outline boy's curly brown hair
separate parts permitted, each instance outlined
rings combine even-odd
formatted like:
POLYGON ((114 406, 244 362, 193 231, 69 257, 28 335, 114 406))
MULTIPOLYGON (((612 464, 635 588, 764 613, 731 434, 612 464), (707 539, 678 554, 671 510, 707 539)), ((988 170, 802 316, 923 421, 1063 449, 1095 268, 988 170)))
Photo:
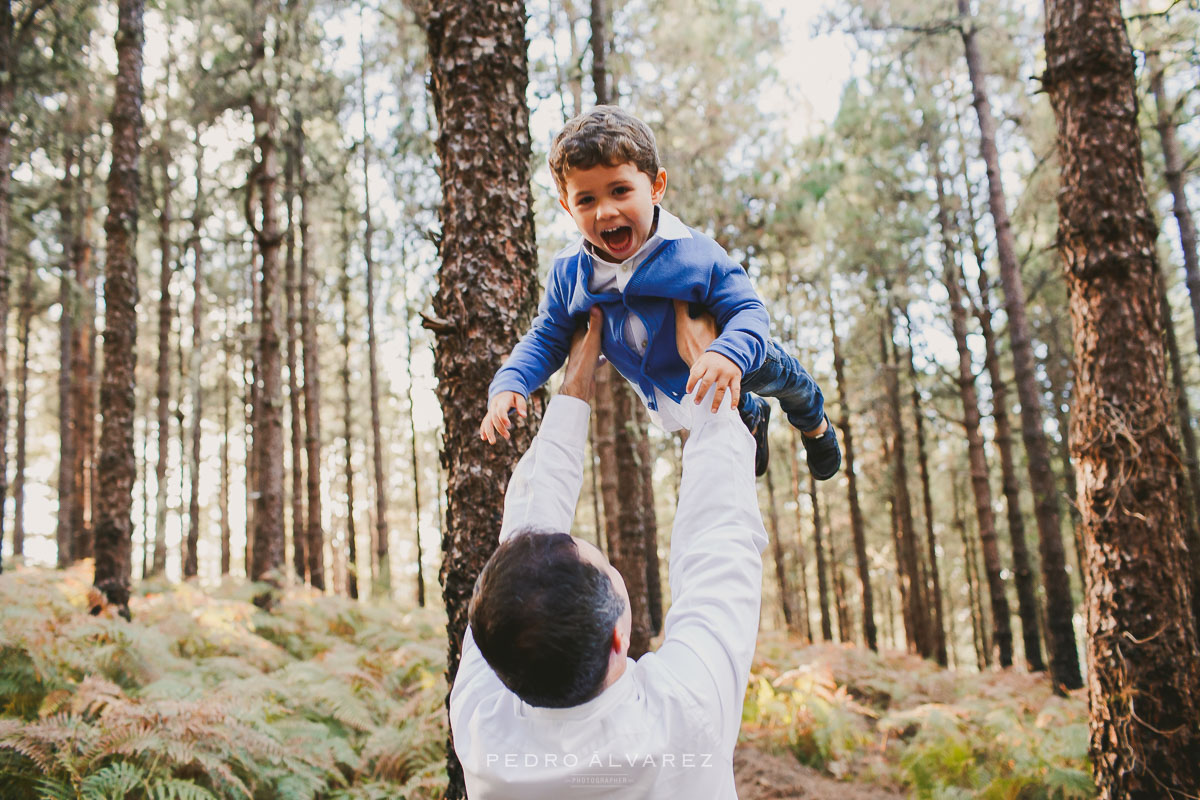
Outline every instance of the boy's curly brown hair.
POLYGON ((649 127, 643 122, 627 112, 614 105, 599 105, 570 119, 553 140, 548 161, 560 194, 565 194, 566 173, 575 169, 589 169, 600 165, 615 166, 624 163, 630 163, 654 180, 660 167, 655 138, 649 127))

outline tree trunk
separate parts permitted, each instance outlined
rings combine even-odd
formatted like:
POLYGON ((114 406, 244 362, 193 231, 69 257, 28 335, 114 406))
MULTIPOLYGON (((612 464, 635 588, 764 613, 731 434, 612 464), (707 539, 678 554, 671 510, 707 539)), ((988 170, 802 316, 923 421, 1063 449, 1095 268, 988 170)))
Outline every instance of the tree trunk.
POLYGON ((799 597, 799 605, 794 609, 800 616, 798 631, 809 644, 813 641, 807 579, 805 552, 802 533, 803 523, 801 506, 798 501, 800 496, 800 468, 798 452, 800 447, 799 432, 794 430, 789 451, 790 461, 791 496, 797 499, 795 520, 797 561, 796 568, 798 579, 797 593, 799 597))
MULTIPOLYGON (((13 103, 15 95, 14 74, 16 65, 15 46, 20 42, 15 30, 11 0, 0 0, 0 331, 8 331, 9 291, 8 253, 11 245, 9 228, 11 201, 11 154, 13 103)), ((8 413, 7 378, 8 350, 7 335, 0 337, 0 553, 3 541, 4 508, 7 492, 7 443, 8 413)), ((33 22, 31 18, 26 21, 26 27, 33 22)))
POLYGON ((989 184, 989 206, 994 223, 1017 386, 1021 409, 1022 433, 1027 455, 1029 479, 1035 498, 1035 511, 1039 532, 1042 576, 1046 599, 1046 623, 1051 679, 1056 691, 1082 687, 1072 619, 1074 611, 1062 542, 1058 497, 1047 446, 1025 305, 1025 298, 1001 174, 996 139, 996 127, 985 86, 981 54, 970 17, 969 0, 957 0, 966 59, 979 123, 982 155, 986 165, 989 184))
MULTIPOLYGON (((494 548, 502 512, 500 498, 518 456, 527 449, 540 418, 540 402, 532 402, 528 419, 517 429, 511 445, 489 447, 478 435, 478 422, 486 412, 487 388, 501 358, 524 331, 536 307, 538 288, 529 171, 531 155, 526 94, 528 82, 524 3, 508 0, 482 4, 458 0, 445 0, 427 18, 433 102, 439 122, 437 149, 441 162, 443 197, 440 209, 442 262, 434 305, 439 336, 435 350, 435 370, 445 426, 442 455, 448 474, 448 502, 441 577, 448 618, 447 680, 453 684, 467 620, 467 605, 477 576, 494 548), (489 154, 481 165, 479 153, 489 154)), ((465 796, 462 771, 449 747, 447 798, 465 796)))
POLYGON ((230 460, 229 439, 231 420, 231 389, 229 377, 229 371, 231 367, 229 317, 230 309, 225 307, 225 327, 222 342, 222 367, 220 375, 222 406, 222 436, 220 452, 221 474, 219 504, 221 523, 220 558, 220 574, 223 578, 229 574, 231 569, 231 530, 229 502, 230 490, 230 460))
MULTIPOLYGON (((255 134, 256 159, 250 184, 261 205, 261 218, 254 230, 260 256, 258 340, 256 367, 258 388, 254 413, 254 458, 257 469, 251 580, 265 582, 276 588, 282 585, 285 548, 283 502, 283 438, 282 433, 279 251, 282 238, 278 225, 278 204, 276 195, 278 110, 269 87, 255 90, 249 101, 255 134)), ((252 50, 263 53, 265 33, 261 27, 252 40, 252 50)), ((273 593, 269 591, 255 600, 260 604, 269 607, 274 603, 273 593)), ((256 2, 256 14, 264 20, 264 12, 256 2)))
POLYGON ((935 626, 933 633, 933 644, 937 663, 943 667, 947 666, 947 656, 943 600, 937 558, 933 516, 933 505, 931 493, 926 446, 924 418, 921 408, 921 398, 914 358, 909 314, 907 308, 903 311, 908 339, 907 357, 911 385, 911 403, 914 415, 919 475, 921 485, 926 534, 926 543, 929 568, 927 599, 933 610, 932 621, 935 626))
POLYGON ((192 406, 188 515, 189 520, 183 566, 184 580, 198 575, 199 497, 202 403, 202 383, 201 376, 204 359, 202 328, 204 282, 202 233, 203 217, 203 164, 204 152, 200 143, 201 129, 197 128, 196 135, 195 205, 192 220, 191 245, 193 268, 192 307, 192 350, 191 354, 192 406))
POLYGON ((1155 127, 1158 133, 1163 151, 1166 183, 1172 194, 1173 203, 1172 210, 1178 226, 1180 245, 1183 254, 1187 287, 1189 291, 1197 347, 1200 348, 1200 262, 1198 258, 1197 229, 1187 202, 1185 173, 1186 165, 1176 135, 1176 122, 1173 117, 1175 104, 1166 94, 1163 71, 1155 53, 1147 53, 1147 67, 1151 77, 1151 90, 1155 98, 1156 112, 1155 127))
POLYGON ((79 180, 76 188, 77 222, 72 249, 72 264, 77 295, 75 319, 75 341, 72 348, 72 413, 75 429, 74 462, 72 468, 74 486, 71 527, 74 537, 71 554, 76 560, 94 556, 95 482, 96 432, 95 427, 96 404, 95 387, 96 294, 92 271, 92 253, 91 234, 93 214, 90 189, 89 160, 81 138, 79 146, 79 180))
POLYGON ((107 189, 108 213, 105 224, 106 238, 104 366, 101 390, 102 421, 98 475, 99 481, 98 514, 95 533, 95 584, 124 617, 128 618, 130 570, 132 492, 136 473, 133 436, 133 422, 136 400, 137 263, 135 249, 138 215, 140 137, 142 126, 142 50, 144 37, 142 0, 118 0, 116 89, 110 118, 112 153, 107 189))
MULTIPOLYGON (((1064 488, 1064 497, 1068 510, 1067 518, 1071 528, 1077 568, 1081 585, 1084 579, 1084 551, 1078 511, 1075 505, 1077 490, 1073 465, 1070 458, 1069 414, 1067 410, 1071 397, 1070 355, 1063 345, 1057 316, 1051 315, 1045 326, 1047 334, 1047 352, 1044 364, 1052 401, 1052 410, 1059 433, 1060 442, 1058 455, 1064 488)), ((1086 594, 1086 586, 1081 589, 1086 594)))
POLYGON ((170 229, 171 219, 171 190, 168 153, 165 142, 161 141, 157 144, 162 180, 162 194, 159 211, 159 245, 160 255, 156 400, 157 439, 158 447, 156 471, 155 535, 151 576, 164 575, 166 568, 166 533, 168 496, 167 471, 170 443, 170 337, 172 326, 172 308, 170 296, 170 285, 172 274, 170 229))
MULTIPOLYGON (((597 106, 611 103, 607 70, 606 50, 608 46, 607 21, 607 3, 603 0, 590 0, 590 15, 593 87, 595 92, 597 106)), ((580 113, 581 109, 577 108, 576 113, 580 113)))
POLYGON ((20 351, 17 373, 17 401, 15 473, 13 483, 14 509, 13 544, 13 555, 19 557, 24 555, 24 542, 25 476, 27 456, 27 418, 29 347, 30 331, 33 315, 33 263, 31 259, 27 263, 22 281, 18 317, 18 340, 20 351))
POLYGON ((921 587, 919 561, 909 493, 904 429, 901 408, 898 369, 894 344, 889 353, 887 330, 892 327, 889 322, 892 312, 889 293, 885 318, 881 322, 880 335, 881 363, 884 370, 892 431, 891 461, 895 511, 897 519, 897 556, 900 569, 902 596, 905 607, 906 634, 910 651, 918 653, 924 658, 932 657, 934 650, 930 641, 928 612, 921 587))
POLYGON ((409 301, 408 290, 408 270, 404 260, 405 249, 402 241, 401 246, 401 289, 404 305, 404 320, 406 351, 406 397, 408 410, 411 445, 410 451, 413 488, 414 516, 414 540, 416 547, 417 587, 417 603, 419 607, 425 607, 425 586, 421 532, 420 470, 418 454, 419 449, 415 418, 412 361, 413 357, 412 324, 412 307, 409 301))
POLYGON ((352 415, 350 351, 350 322, 349 301, 350 297, 349 262, 349 236, 343 224, 343 269, 338 281, 343 313, 341 339, 343 362, 340 374, 343 391, 343 432, 345 444, 344 461, 344 474, 346 485, 347 592, 349 597, 355 600, 359 599, 357 545, 356 540, 354 478, 352 459, 352 415))
POLYGON ((639 514, 645 533, 647 599, 651 636, 658 635, 662 629, 663 618, 661 577, 658 553, 658 530, 653 481, 654 463, 648 434, 649 418, 645 407, 635 399, 633 407, 635 422, 640 433, 636 439, 637 456, 641 489, 639 514))
POLYGON ((375 553, 378 569, 371 595, 391 596, 391 578, 387 516, 387 480, 384 472, 382 435, 381 431, 377 353, 377 339, 375 325, 375 268, 372 249, 373 232, 369 168, 370 142, 367 125, 365 61, 365 47, 362 43, 360 34, 361 61, 363 73, 360 77, 360 104, 363 111, 362 143, 364 195, 364 219, 365 227, 363 253, 366 272, 366 301, 372 442, 372 456, 375 497, 375 553))
POLYGON ((829 307, 829 319, 832 336, 834 365, 840 412, 838 427, 842 434, 850 518, 855 551, 856 564, 861 587, 864 642, 873 652, 878 650, 876 625, 869 562, 866 549, 864 523, 858 495, 852 432, 840 340, 837 332, 833 305, 831 300, 829 307))
POLYGON ((297 153, 296 132, 289 129, 285 147, 284 187, 285 225, 285 332, 290 430, 290 463, 291 539, 293 550, 293 566, 299 583, 306 583, 308 561, 306 541, 304 477, 304 424, 300 404, 300 386, 297 373, 298 317, 296 305, 297 285, 296 265, 295 180, 297 153))
POLYGON ((303 358, 307 509, 305 536, 309 582, 313 588, 322 591, 326 589, 323 518, 321 487, 320 373, 316 311, 316 282, 312 274, 313 243, 310 239, 310 201, 311 193, 305 161, 306 149, 302 116, 296 111, 293 122, 297 146, 296 152, 300 206, 299 228, 301 248, 300 271, 300 321, 303 350, 303 358))
POLYGON ((1184 372, 1160 263, 1156 280, 1164 332, 1164 341, 1171 370, 1173 399, 1182 442, 1180 457, 1188 469, 1188 480, 1182 483, 1179 496, 1190 565, 1190 582, 1193 617, 1198 635, 1200 637, 1200 530, 1197 526, 1197 504, 1200 500, 1200 476, 1197 471, 1196 450, 1196 441, 1191 429, 1191 413, 1184 383, 1184 372))
POLYGON ((767 518, 770 525, 771 539, 781 610, 786 628, 790 631, 797 631, 798 618, 793 609, 793 597, 787 574, 785 555, 778 520, 777 505, 773 481, 772 471, 769 467, 765 476, 768 498, 768 513, 767 518))
MULTIPOLYGON (((971 353, 967 340, 967 321, 961 268, 956 262, 947 198, 944 188, 945 177, 938 166, 935 178, 938 197, 937 217, 942 236, 943 282, 948 291, 952 328, 958 354, 958 389, 964 413, 964 423, 979 535, 982 548, 992 611, 994 638, 999 664, 1006 669, 1012 665, 1012 636, 1010 624, 1011 614, 1002 575, 1002 566, 995 531, 995 517, 989 470, 980 429, 980 413, 971 353)), ((1003 414, 1002 406, 996 405, 996 413, 1003 414)), ((940 163, 940 156, 935 152, 934 161, 940 163)), ((1033 628, 1035 636, 1037 631, 1035 614, 1033 628)), ((993 380, 993 393, 997 386, 993 380)))
POLYGON ((823 640, 828 642, 833 640, 832 623, 828 599, 828 590, 825 557, 823 542, 823 532, 818 493, 815 479, 810 471, 809 476, 809 493, 812 504, 814 535, 814 547, 816 555, 816 563, 818 583, 818 596, 821 619, 821 628, 823 640))
POLYGON ((76 504, 74 475, 75 449, 77 439, 71 378, 72 352, 75 341, 75 296, 71 257, 72 244, 75 238, 74 202, 76 152, 72 145, 64 145, 64 176, 60 183, 59 211, 60 215, 59 237, 63 252, 60 267, 60 288, 59 299, 60 313, 59 422, 60 450, 58 470, 58 507, 56 537, 57 543, 57 568, 64 568, 76 560, 72 549, 76 539, 72 526, 76 504))
POLYGON ((1091 753, 1100 799, 1194 796, 1200 791, 1200 655, 1190 602, 1184 525, 1178 499, 1185 478, 1179 461, 1164 362, 1155 245, 1156 229, 1145 194, 1134 63, 1119 4, 1046 0, 1046 85, 1055 114, 1062 171, 1057 240, 1065 271, 1074 331, 1076 391, 1072 436, 1088 570, 1088 686, 1091 715, 1091 753))
POLYGON ((623 378, 612 369, 601 369, 597 375, 594 407, 596 436, 595 444, 599 459, 608 558, 625 580, 629 592, 632 617, 630 652, 635 659, 648 650, 651 628, 647 594, 646 532, 639 502, 641 469, 637 459, 636 444, 637 432, 631 431, 635 404, 640 402, 623 378))
POLYGON ((842 561, 836 547, 836 538, 833 534, 831 525, 830 540, 830 556, 836 615, 838 624, 838 642, 853 643, 854 639, 846 591, 846 580, 842 561))
MULTIPOLYGON (((967 194, 966 198, 969 217, 967 229, 978 269, 977 285, 979 296, 974 308, 985 346, 985 363, 992 391, 992 415, 995 426, 993 441, 1000 456, 1002 482, 1012 553, 1014 574, 1027 668, 1031 671, 1046 670, 1041 647, 1041 625, 1036 592, 1036 579, 1031 565, 1020 501, 1020 486, 1016 472, 1011 425, 1009 416, 1008 385, 1001 372, 996 338, 992 323, 992 310, 990 302, 990 279, 986 270, 985 254, 978 235, 971 184, 966 175, 964 162, 963 178, 967 194)), ((958 270, 959 279, 965 284, 965 277, 960 266, 958 270)))
POLYGON ((972 631, 972 644, 975 652, 977 668, 982 672, 985 667, 984 648, 982 640, 982 610, 976 605, 976 581, 974 555, 970 542, 962 509, 961 491, 956 474, 952 474, 953 527, 958 532, 963 548, 964 575, 967 583, 967 602, 972 631))

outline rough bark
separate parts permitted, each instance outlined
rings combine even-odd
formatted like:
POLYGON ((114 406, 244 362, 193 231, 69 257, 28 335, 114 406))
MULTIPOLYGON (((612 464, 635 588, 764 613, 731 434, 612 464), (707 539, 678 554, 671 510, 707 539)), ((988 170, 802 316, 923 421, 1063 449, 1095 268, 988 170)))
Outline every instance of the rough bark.
POLYGON ((921 398, 913 352, 911 332, 911 321, 906 308, 904 316, 908 340, 907 355, 908 369, 911 382, 911 403, 914 416, 919 479, 921 484, 928 564, 927 589, 927 600, 932 609, 933 639, 934 653, 938 664, 944 667, 947 663, 947 654, 943 599, 937 557, 927 452, 924 414, 921 408, 921 398))
POLYGON ((320 374, 316 309, 316 281, 312 273, 313 242, 310 237, 310 213, 309 202, 312 194, 305 161, 306 151, 302 118, 297 111, 293 122, 297 143, 297 165, 300 207, 299 231, 301 248, 300 269, 300 318, 303 358, 307 510, 305 539, 309 580, 312 587, 322 591, 326 589, 326 581, 321 477, 320 374))
POLYGON ((769 467, 765 476, 768 500, 767 511, 767 520, 770 526, 771 540, 781 612, 787 629, 791 631, 797 631, 798 618, 793 609, 793 595, 787 573, 786 560, 778 519, 778 513, 772 471, 769 467))
POLYGON ((1042 577, 1046 601, 1046 640, 1050 656, 1050 676, 1056 691, 1078 688, 1082 685, 1072 619, 1074 611, 1062 542, 1058 497, 1047 445, 1025 304, 1025 296, 1001 174, 996 137, 996 127, 986 89, 981 55, 967 0, 957 0, 966 59, 980 131, 980 144, 989 184, 989 208, 994 224, 1018 394, 1021 407, 1022 436, 1026 449, 1029 480, 1035 499, 1035 517, 1038 524, 1042 577))
POLYGON ((870 567, 866 549, 864 522, 858 495, 854 448, 848 401, 840 339, 837 333, 834 308, 831 301, 829 308, 829 319, 832 336, 834 366, 840 412, 838 427, 843 436, 843 451, 847 481, 847 490, 857 570, 860 582, 864 641, 873 652, 878 650, 873 594, 871 586, 870 567))
POLYGON ((304 421, 301 410, 301 399, 297 365, 299 338, 298 334, 296 246, 297 238, 295 214, 296 195, 295 186, 296 161, 298 157, 295 130, 289 130, 285 152, 284 177, 285 248, 284 271, 286 366, 288 374, 289 440, 290 473, 291 537, 294 569, 299 583, 306 582, 308 572, 307 539, 305 520, 304 464, 304 421))
POLYGON ((189 521, 184 552, 183 579, 194 578, 198 573, 198 548, 200 508, 199 503, 202 403, 202 368, 204 361, 204 339, 202 330, 204 283, 203 245, 201 239, 204 212, 203 203, 203 148, 199 146, 200 132, 198 128, 195 176, 195 206, 193 210, 190 244, 193 272, 191 323, 192 327, 191 376, 192 385, 190 458, 188 476, 189 488, 188 513, 189 521))
MULTIPOLYGON (((478 437, 478 422, 486 413, 487 387, 504 354, 524 331, 536 307, 538 291, 529 169, 531 153, 526 96, 528 81, 524 3, 506 0, 482 4, 458 0, 446 0, 427 19, 431 91, 439 125, 437 149, 440 158, 443 195, 439 211, 442 227, 440 280, 433 304, 436 324, 435 370, 445 426, 441 456, 448 473, 446 522, 441 577, 448 618, 447 678, 451 684, 456 673, 470 596, 476 577, 494 548, 502 514, 500 499, 517 457, 526 450, 540 418, 540 402, 535 402, 509 445, 489 446, 478 437)), ((466 790, 452 747, 448 749, 448 798, 462 798, 466 790)))
POLYGON ((98 470, 99 490, 95 539, 95 584, 124 616, 128 617, 133 486, 136 475, 133 423, 136 401, 135 382, 138 285, 137 281, 136 242, 138 217, 140 136, 142 125, 142 52, 144 37, 142 0, 118 0, 116 89, 110 118, 112 155, 107 187, 108 211, 106 222, 104 369, 101 386, 102 420, 98 470))
POLYGON ((1133 57, 1118 2, 1046 1, 1046 85, 1056 118, 1062 175, 1057 239, 1066 277, 1074 334, 1076 390, 1072 437, 1088 569, 1087 636, 1092 761, 1100 798, 1194 797, 1200 790, 1200 653, 1191 608, 1183 521, 1178 499, 1185 478, 1179 461, 1164 360, 1155 245, 1156 229, 1145 194, 1133 57))
POLYGON ((165 142, 159 142, 158 151, 162 185, 162 194, 158 211, 160 264, 159 281, 156 386, 157 455, 156 470, 155 534, 151 575, 163 575, 166 569, 166 534, 168 495, 167 472, 170 444, 170 339, 173 311, 170 296, 170 284, 173 272, 170 235, 171 213, 171 188, 169 174, 169 158, 165 142))
POLYGON ((809 478, 809 494, 811 499, 812 507, 814 534, 814 544, 818 584, 818 596, 821 619, 821 628, 823 641, 833 641, 832 622, 828 598, 828 585, 823 538, 824 534, 817 488, 815 479, 810 471, 809 478))

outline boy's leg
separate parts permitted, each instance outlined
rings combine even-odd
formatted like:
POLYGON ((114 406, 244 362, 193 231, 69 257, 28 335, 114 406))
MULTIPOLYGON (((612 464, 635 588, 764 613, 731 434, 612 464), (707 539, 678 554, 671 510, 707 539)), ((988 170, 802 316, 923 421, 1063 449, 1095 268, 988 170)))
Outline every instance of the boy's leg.
POLYGON ((763 365, 758 369, 742 377, 742 391, 776 397, 790 424, 801 432, 810 468, 817 479, 825 480, 833 476, 840 467, 841 457, 835 430, 827 421, 823 406, 823 396, 815 381, 798 361, 773 340, 769 339, 763 365))

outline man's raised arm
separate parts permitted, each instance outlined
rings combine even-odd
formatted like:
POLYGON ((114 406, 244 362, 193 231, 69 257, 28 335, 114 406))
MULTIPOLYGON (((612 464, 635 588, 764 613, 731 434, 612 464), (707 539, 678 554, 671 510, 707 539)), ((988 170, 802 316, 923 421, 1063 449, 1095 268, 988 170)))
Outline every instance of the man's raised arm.
POLYGON ((503 541, 518 531, 528 529, 558 533, 570 533, 583 477, 583 464, 592 396, 594 392, 594 373, 599 356, 602 312, 595 307, 590 314, 587 331, 579 330, 573 338, 563 383, 558 394, 550 402, 537 434, 515 469, 506 491, 503 521, 499 539, 503 541))

